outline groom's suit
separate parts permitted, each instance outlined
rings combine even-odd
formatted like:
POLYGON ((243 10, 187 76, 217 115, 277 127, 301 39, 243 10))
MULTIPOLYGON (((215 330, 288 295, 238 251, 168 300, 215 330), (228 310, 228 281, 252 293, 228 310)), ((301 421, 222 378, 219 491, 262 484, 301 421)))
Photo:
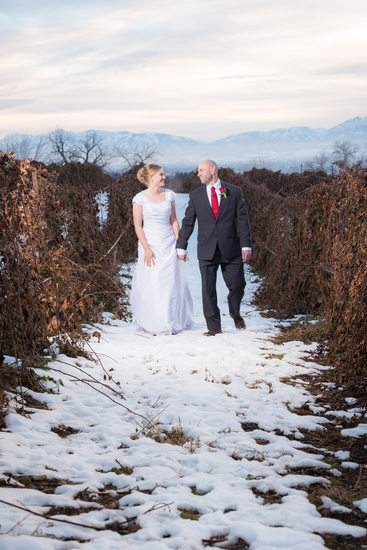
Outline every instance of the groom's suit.
POLYGON ((241 189, 237 186, 220 181, 220 185, 226 189, 226 196, 221 196, 218 215, 216 220, 207 194, 206 183, 189 194, 189 201, 175 248, 186 250, 189 238, 193 231, 196 219, 198 223, 198 242, 197 251, 202 281, 202 293, 204 314, 209 330, 221 329, 220 312, 217 305, 216 282, 216 276, 219 265, 221 266, 223 277, 229 290, 228 299, 229 311, 232 318, 236 319, 240 317, 240 305, 244 292, 245 282, 241 248, 251 248, 250 229, 247 211, 241 189))

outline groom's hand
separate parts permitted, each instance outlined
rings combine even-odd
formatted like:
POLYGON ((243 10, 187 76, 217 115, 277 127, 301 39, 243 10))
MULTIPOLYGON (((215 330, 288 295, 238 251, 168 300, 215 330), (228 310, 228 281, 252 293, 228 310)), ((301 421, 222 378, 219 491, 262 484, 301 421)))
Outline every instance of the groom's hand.
POLYGON ((247 263, 250 260, 251 256, 251 250, 243 249, 242 252, 242 259, 243 263, 247 263))

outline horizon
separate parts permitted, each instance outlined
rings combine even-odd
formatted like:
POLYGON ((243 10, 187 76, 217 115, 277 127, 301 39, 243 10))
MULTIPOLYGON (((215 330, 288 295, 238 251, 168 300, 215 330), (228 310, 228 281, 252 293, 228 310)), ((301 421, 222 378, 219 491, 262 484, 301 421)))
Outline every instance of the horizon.
POLYGON ((13 135, 39 137, 40 136, 48 135, 56 130, 61 130, 66 132, 75 134, 87 132, 95 132, 97 133, 102 132, 114 134, 120 133, 124 133, 136 135, 140 134, 145 135, 153 134, 158 135, 164 135, 189 139, 196 141, 208 142, 215 141, 227 138, 227 137, 239 135, 245 133, 265 133, 280 130, 284 130, 292 128, 305 128, 313 130, 329 130, 344 123, 354 120, 362 120, 367 117, 367 115, 363 116, 357 115, 338 122, 328 127, 317 126, 313 127, 304 124, 289 126, 283 126, 267 129, 268 130, 262 129, 253 130, 249 129, 235 134, 228 134, 212 140, 198 139, 185 135, 181 135, 177 133, 170 133, 158 131, 153 131, 149 130, 136 132, 136 131, 124 129, 112 130, 105 129, 89 128, 78 130, 71 130, 67 128, 55 128, 47 132, 40 133, 26 132, 21 131, 9 133, 5 135, 0 135, 0 140, 2 140, 13 135))
POLYGON ((184 136, 203 141, 213 141, 248 131, 270 131, 277 128, 301 126, 329 128, 365 110, 365 94, 367 79, 365 52, 367 48, 367 4, 361 0, 352 0, 347 4, 339 0, 310 0, 306 5, 290 0, 280 0, 275 4, 269 0, 254 4, 251 0, 187 0, 184 5, 170 4, 165 0, 124 0, 107 0, 102 4, 96 0, 66 0, 61 4, 42 1, 15 0, 10 4, 0 3, 0 29, 2 37, 0 107, 2 136, 16 133, 45 135, 58 128, 81 132, 91 127, 91 119, 97 131, 118 131, 123 127, 134 133, 150 132, 184 136))

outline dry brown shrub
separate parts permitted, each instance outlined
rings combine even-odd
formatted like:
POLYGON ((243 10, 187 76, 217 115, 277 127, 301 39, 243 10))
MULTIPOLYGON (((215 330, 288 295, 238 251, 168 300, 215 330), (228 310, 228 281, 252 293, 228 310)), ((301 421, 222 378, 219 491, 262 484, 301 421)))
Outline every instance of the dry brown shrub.
MULTIPOLYGON (((122 317, 127 316, 127 292, 120 280, 119 271, 122 263, 130 261, 134 254, 131 200, 136 188, 116 181, 97 167, 85 164, 47 167, 39 163, 28 161, 17 161, 14 154, 0 153, 0 251, 0 307, 2 314, 0 318, 0 353, 15 357, 24 370, 38 362, 43 349, 50 344, 50 338, 77 341, 82 333, 82 323, 100 320, 102 311, 110 310, 122 317), (114 197, 118 196, 120 208, 116 213, 112 207, 107 220, 102 226, 98 217, 97 194, 100 190, 114 197), (116 225, 122 237, 116 242, 116 225)), ((133 175, 126 175, 125 179, 134 179, 133 175)))
POLYGON ((367 356, 367 171, 352 169, 334 179, 322 172, 283 175, 265 170, 253 170, 240 175, 230 169, 221 169, 220 176, 223 180, 241 186, 251 221, 253 245, 252 267, 265 277, 256 298, 257 305, 276 311, 279 316, 287 317, 302 313, 320 314, 324 320, 321 326, 320 341, 327 344, 321 349, 327 349, 335 364, 340 364, 339 377, 342 381, 354 379, 362 381, 366 375, 367 356))
POLYGON ((132 199, 135 194, 145 189, 145 186, 137 180, 136 174, 140 166, 138 166, 122 174, 119 180, 114 182, 109 188, 108 207, 108 218, 104 228, 104 234, 108 235, 108 239, 112 242, 119 241, 114 251, 114 255, 116 263, 121 263, 132 260, 136 257, 137 251, 137 240, 134 229, 132 213, 132 199))
POLYGON ((350 170, 338 178, 335 187, 335 196, 329 215, 329 229, 328 256, 333 275, 331 281, 331 288, 330 297, 325 309, 325 336, 327 340, 329 349, 343 366, 339 376, 342 380, 353 378, 360 379, 366 374, 367 362, 367 170, 350 170))

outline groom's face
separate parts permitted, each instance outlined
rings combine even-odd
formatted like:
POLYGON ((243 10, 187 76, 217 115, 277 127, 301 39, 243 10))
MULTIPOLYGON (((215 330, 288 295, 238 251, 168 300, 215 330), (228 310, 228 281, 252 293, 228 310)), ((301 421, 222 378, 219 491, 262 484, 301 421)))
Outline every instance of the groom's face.
POLYGON ((208 184, 212 182, 213 176, 213 170, 209 163, 203 162, 199 164, 198 169, 198 176, 202 184, 208 184))

